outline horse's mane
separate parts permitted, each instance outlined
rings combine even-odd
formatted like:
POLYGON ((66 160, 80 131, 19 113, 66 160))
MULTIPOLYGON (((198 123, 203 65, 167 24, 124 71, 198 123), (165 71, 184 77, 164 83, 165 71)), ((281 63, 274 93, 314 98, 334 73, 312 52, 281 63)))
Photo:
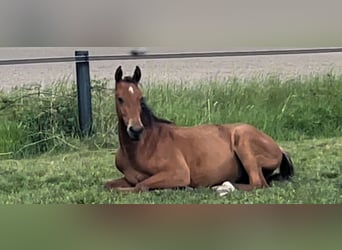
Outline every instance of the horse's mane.
POLYGON ((146 101, 144 100, 141 105, 142 110, 141 115, 141 119, 144 125, 148 127, 154 126, 152 125, 155 123, 174 124, 174 122, 161 118, 157 117, 153 112, 148 106, 146 103, 146 101))

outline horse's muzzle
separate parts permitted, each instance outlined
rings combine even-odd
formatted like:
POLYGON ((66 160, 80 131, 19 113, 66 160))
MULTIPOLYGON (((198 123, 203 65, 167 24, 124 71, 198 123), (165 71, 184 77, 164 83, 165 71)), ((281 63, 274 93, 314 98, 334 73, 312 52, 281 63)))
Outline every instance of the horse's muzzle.
POLYGON ((142 126, 128 126, 127 129, 128 134, 131 139, 135 141, 138 141, 139 140, 144 129, 144 127, 142 126))

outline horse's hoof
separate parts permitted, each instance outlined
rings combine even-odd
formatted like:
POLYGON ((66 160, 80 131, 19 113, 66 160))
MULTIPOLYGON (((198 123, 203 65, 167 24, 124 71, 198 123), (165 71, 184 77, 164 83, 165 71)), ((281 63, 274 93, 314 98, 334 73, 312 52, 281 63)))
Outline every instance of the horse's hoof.
POLYGON ((126 192, 131 192, 135 191, 135 188, 133 187, 119 187, 114 189, 117 191, 126 192))
POLYGON ((107 181, 104 185, 104 187, 107 191, 108 190, 112 189, 112 184, 111 186, 112 182, 110 180, 108 183, 107 181))
POLYGON ((149 188, 143 185, 137 184, 134 189, 135 192, 145 192, 149 191, 149 188))

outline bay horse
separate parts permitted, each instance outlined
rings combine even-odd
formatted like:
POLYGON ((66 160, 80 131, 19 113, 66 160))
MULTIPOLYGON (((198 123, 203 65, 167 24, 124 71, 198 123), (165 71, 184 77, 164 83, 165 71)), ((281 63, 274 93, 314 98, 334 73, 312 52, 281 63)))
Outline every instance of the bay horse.
POLYGON ((118 123, 119 148, 116 155, 115 162, 116 168, 124 175, 122 178, 110 181, 105 184, 105 188, 124 191, 146 191, 156 189, 211 187, 222 188, 215 186, 223 184, 230 190, 239 190, 248 191, 258 188, 269 187, 272 180, 288 180, 294 175, 294 168, 290 157, 272 138, 256 128, 247 124, 202 125, 191 127, 181 127, 168 120, 158 118, 147 105, 140 87, 141 72, 140 68, 136 66, 133 76, 124 76, 120 65, 115 71, 115 100, 118 123), (273 173, 279 168, 279 173, 273 173))

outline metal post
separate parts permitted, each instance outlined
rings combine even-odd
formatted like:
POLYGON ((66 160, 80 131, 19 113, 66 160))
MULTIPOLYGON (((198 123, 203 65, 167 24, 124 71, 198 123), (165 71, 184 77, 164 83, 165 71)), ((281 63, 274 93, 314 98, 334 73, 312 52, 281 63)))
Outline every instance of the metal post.
POLYGON ((92 115, 91 94, 91 90, 90 75, 89 68, 88 51, 75 51, 76 63, 76 75, 77 87, 78 99, 79 121, 80 131, 82 137, 91 135, 92 131, 92 115))

